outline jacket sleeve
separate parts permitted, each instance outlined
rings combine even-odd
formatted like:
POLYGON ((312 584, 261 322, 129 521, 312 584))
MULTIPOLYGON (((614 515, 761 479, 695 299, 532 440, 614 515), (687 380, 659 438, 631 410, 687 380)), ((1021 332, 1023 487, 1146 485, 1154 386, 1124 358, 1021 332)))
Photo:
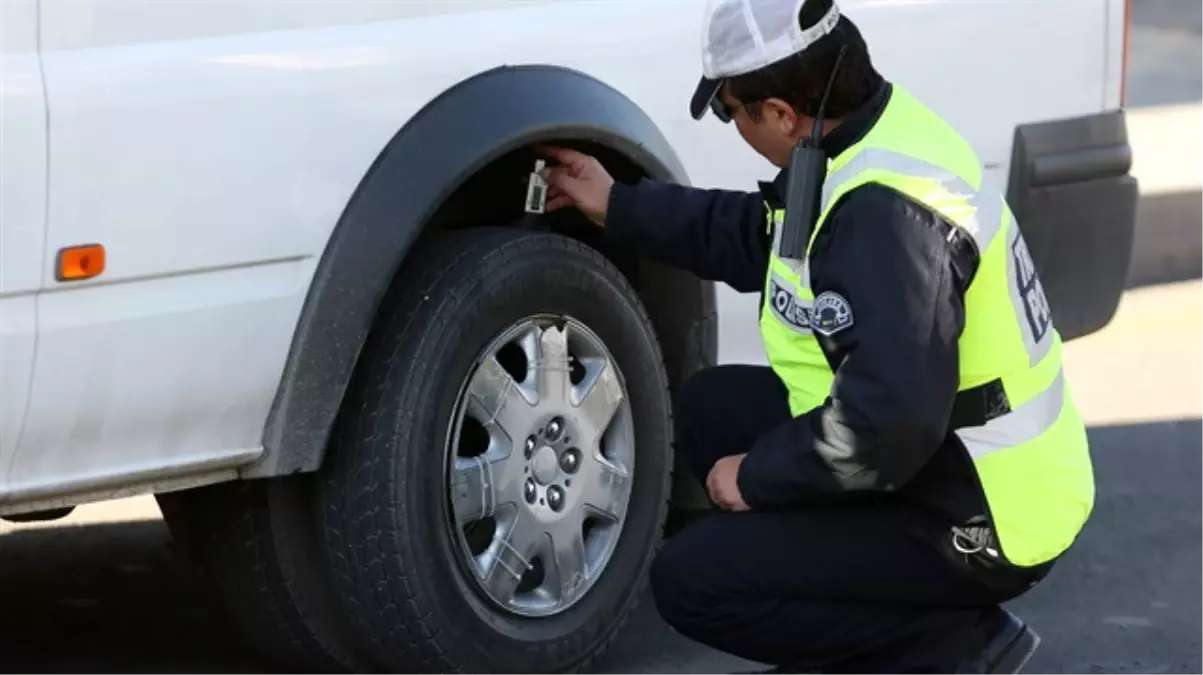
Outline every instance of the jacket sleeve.
POLYGON ((811 262, 816 313, 811 326, 835 374, 829 397, 821 405, 765 433, 751 448, 741 466, 737 485, 751 508, 812 504, 898 490, 927 462, 945 439, 958 383, 958 339, 965 324, 961 286, 939 216, 890 189, 870 184, 849 194, 820 234, 811 262))
POLYGON ((760 193, 700 189, 663 182, 643 180, 633 185, 615 183, 611 192, 605 224, 606 239, 616 245, 631 248, 651 258, 692 272, 703 279, 724 282, 739 292, 754 292, 763 288, 770 244, 765 207, 760 193))

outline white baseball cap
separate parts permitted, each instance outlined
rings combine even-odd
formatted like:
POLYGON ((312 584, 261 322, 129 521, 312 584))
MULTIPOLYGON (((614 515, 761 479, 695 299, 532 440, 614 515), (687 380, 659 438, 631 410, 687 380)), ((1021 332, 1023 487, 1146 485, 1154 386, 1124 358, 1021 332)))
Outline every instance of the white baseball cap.
POLYGON ((691 113, 695 119, 701 119, 714 100, 724 79, 755 71, 805 50, 818 40, 833 31, 840 19, 840 12, 834 0, 828 12, 813 26, 802 30, 798 15, 805 0, 709 0, 703 30, 702 48, 703 76, 691 100, 691 113))

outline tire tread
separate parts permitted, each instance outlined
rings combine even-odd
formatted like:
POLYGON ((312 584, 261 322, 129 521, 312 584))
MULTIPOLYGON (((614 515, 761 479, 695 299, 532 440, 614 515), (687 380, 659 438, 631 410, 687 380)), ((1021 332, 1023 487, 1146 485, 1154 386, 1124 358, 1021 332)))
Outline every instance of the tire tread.
MULTIPOLYGON (((346 635, 336 635, 329 618, 310 610, 316 594, 326 592, 291 574, 282 560, 282 554, 303 555, 313 542, 289 540, 275 528, 266 493, 267 481, 238 481, 157 496, 174 535, 186 530, 192 552, 214 585, 248 645, 269 661, 301 672, 343 672, 363 670, 364 666, 346 635), (280 550, 286 546, 298 547, 292 552, 280 550)), ((304 477, 290 477, 270 480, 300 480, 304 477)))
MULTIPOLYGON (((324 506, 317 518, 328 549, 337 588, 360 623, 358 631, 385 668, 428 671, 461 671, 467 666, 434 624, 428 593, 405 566, 405 557, 372 534, 388 530, 376 521, 385 505, 394 509, 400 522, 407 521, 405 502, 393 503, 385 476, 392 476, 400 493, 406 492, 407 473, 398 470, 396 457, 377 446, 394 441, 394 433, 404 441, 407 431, 383 428, 391 402, 399 405, 401 418, 412 419, 422 400, 412 383, 422 379, 425 367, 416 356, 432 350, 431 342, 443 334, 453 309, 475 285, 454 284, 455 293, 437 293, 451 274, 461 275, 468 261, 485 268, 492 259, 553 249, 584 258, 604 269, 629 297, 637 297, 633 288, 603 255, 582 243, 560 236, 517 232, 500 228, 444 233, 418 245, 409 258, 417 263, 404 271, 381 306, 387 310, 376 320, 380 329, 370 337, 360 361, 372 366, 360 371, 344 403, 344 422, 337 432, 323 475, 324 506), (390 569, 394 570, 399 597, 388 596, 390 569), (370 606, 361 604, 360 589, 375 589, 370 606), (353 547, 341 533, 354 533, 350 540, 363 542, 362 548, 353 547), (418 321, 437 321, 418 329, 418 321), (389 631, 399 626, 400 634, 389 631)), ((577 664, 573 671, 585 668, 608 649, 632 613, 649 581, 644 573, 632 602, 586 661, 577 664)), ((669 389, 663 355, 656 344, 654 365, 665 392, 669 389)), ((410 532, 400 531, 396 542, 400 548, 413 550, 410 532)), ((641 302, 633 303, 646 327, 652 322, 641 302)), ((662 530, 668 507, 666 498, 657 515, 657 527, 662 530)), ((662 487, 667 496, 671 483, 671 462, 662 487)), ((420 562, 428 568, 438 563, 432 558, 420 562)))

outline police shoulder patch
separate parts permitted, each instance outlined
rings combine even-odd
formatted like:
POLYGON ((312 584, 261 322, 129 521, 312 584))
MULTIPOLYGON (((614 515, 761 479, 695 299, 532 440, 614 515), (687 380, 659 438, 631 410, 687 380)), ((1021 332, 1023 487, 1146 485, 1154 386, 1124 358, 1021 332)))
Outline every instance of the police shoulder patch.
POLYGON ((831 291, 824 291, 815 298, 812 313, 812 329, 816 332, 829 337, 852 326, 854 322, 854 318, 850 304, 841 294, 831 291))

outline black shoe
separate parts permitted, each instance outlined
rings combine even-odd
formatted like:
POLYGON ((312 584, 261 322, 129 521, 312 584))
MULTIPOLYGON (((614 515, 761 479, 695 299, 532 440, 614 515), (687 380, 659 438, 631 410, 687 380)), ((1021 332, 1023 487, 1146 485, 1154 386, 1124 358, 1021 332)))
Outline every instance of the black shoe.
POLYGON ((1016 673, 1020 672, 1037 648, 1041 640, 1037 634, 1016 616, 1000 608, 996 618, 992 618, 990 627, 987 631, 985 646, 960 665, 956 672, 961 673, 1016 673))

